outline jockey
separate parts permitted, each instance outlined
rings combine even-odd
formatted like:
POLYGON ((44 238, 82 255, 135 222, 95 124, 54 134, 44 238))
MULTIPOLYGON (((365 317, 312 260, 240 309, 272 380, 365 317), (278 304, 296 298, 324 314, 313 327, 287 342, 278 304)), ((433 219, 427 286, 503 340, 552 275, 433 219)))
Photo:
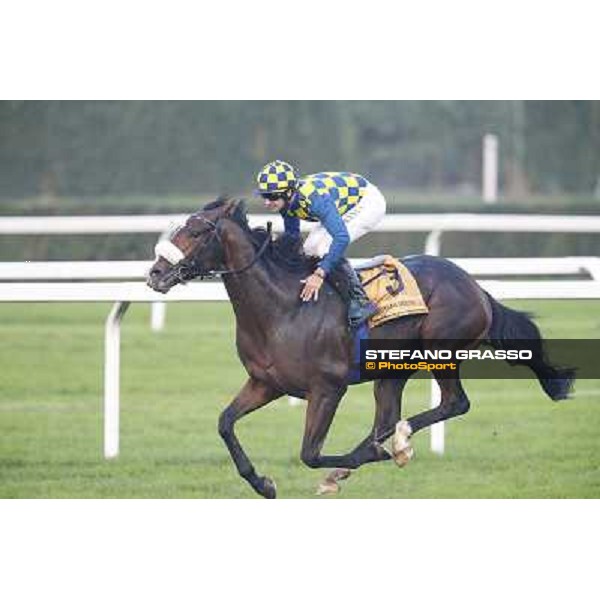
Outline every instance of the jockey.
POLYGON ((257 176, 258 192, 264 200, 266 209, 279 212, 284 220, 285 233, 296 237, 300 235, 300 219, 320 223, 308 235, 303 246, 305 254, 321 258, 315 271, 306 279, 300 295, 303 301, 317 300, 319 291, 326 276, 348 306, 348 319, 350 327, 355 328, 374 314, 377 308, 368 300, 356 273, 344 256, 347 246, 374 228, 386 213, 386 202, 381 192, 361 175, 345 172, 324 172, 298 177, 292 166, 285 162, 277 160, 266 165, 257 176))

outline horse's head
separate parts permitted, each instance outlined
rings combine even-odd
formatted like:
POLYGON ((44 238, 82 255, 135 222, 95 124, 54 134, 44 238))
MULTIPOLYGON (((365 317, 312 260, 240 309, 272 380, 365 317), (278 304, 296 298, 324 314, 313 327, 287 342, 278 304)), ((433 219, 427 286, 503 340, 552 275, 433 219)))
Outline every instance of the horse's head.
POLYGON ((155 248, 156 259, 150 270, 146 283, 157 292, 165 293, 176 285, 198 277, 208 275, 224 266, 223 248, 221 235, 223 219, 234 216, 244 211, 243 201, 222 198, 207 205, 203 209, 189 217, 184 225, 175 230, 168 239, 159 240, 155 248))

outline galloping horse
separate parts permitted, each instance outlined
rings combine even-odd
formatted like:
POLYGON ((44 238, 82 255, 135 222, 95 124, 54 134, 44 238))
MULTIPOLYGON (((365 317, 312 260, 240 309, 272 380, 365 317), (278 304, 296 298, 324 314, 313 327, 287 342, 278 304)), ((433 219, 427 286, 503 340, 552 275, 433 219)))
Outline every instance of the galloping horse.
MULTIPOLYGON (((401 467, 412 457, 411 436, 432 424, 466 413, 471 405, 461 384, 459 371, 453 376, 435 376, 441 388, 441 405, 400 421, 402 392, 411 372, 396 379, 381 379, 373 382, 376 407, 373 427, 368 435, 349 454, 323 455, 321 451, 337 408, 347 389, 353 360, 353 338, 347 327, 346 308, 333 288, 325 284, 317 302, 304 303, 299 299, 300 281, 312 271, 315 263, 287 244, 285 236, 273 243, 269 230, 249 228, 243 201, 219 198, 188 218, 186 223, 156 247, 157 258, 148 275, 148 286, 164 294, 175 285, 202 276, 221 275, 235 312, 237 351, 249 377, 235 398, 220 415, 218 429, 240 474, 258 494, 268 498, 276 497, 275 483, 267 477, 258 475, 235 435, 234 426, 237 420, 285 394, 300 396, 307 400, 305 428, 301 452, 301 460, 311 468, 334 468, 326 480, 335 490, 338 482, 362 464, 394 458, 401 467), (393 435, 391 454, 381 444, 393 435)), ((527 339, 542 344, 538 329, 526 314, 503 306, 482 290, 472 277, 453 263, 442 258, 423 255, 405 258, 403 262, 415 277, 429 310, 428 314, 409 316, 390 321, 370 331, 370 339, 419 340, 423 348, 434 348, 437 340, 463 340, 461 348, 473 348, 485 341, 497 348, 507 347, 511 338, 527 339)), ((533 360, 511 362, 526 365, 535 373, 545 393, 554 401, 567 398, 574 378, 573 370, 556 368, 535 353, 533 360)))

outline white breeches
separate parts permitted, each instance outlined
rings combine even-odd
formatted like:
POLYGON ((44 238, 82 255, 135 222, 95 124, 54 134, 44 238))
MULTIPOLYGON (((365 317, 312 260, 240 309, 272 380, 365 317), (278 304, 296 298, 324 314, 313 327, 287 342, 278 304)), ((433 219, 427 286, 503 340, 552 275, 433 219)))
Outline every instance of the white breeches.
MULTIPOLYGON (((386 210, 386 202, 384 197, 376 186, 369 184, 366 189, 365 194, 360 203, 343 215, 342 219, 345 223, 350 239, 350 243, 358 239, 373 229, 384 217, 386 210)), ((321 258, 327 253, 333 239, 323 226, 319 223, 308 235, 304 243, 303 248, 305 254, 321 258)))

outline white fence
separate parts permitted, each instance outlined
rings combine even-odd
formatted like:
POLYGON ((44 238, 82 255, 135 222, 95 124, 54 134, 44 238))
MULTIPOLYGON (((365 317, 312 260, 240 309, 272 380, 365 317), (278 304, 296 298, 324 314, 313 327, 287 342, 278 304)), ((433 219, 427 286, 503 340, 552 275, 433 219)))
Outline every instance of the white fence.
MULTIPOLYGON (((387 214, 374 231, 385 232, 415 231, 428 232, 425 245, 425 253, 436 255, 440 254, 442 236, 444 232, 529 232, 596 233, 600 232, 600 216, 578 216, 522 214, 485 214, 459 213, 435 214, 387 214)), ((0 217, 0 235, 55 234, 153 233, 161 234, 174 225, 183 223, 188 215, 181 214, 165 214, 167 215, 27 217, 0 217)), ((276 215, 249 215, 251 227, 265 226, 269 220, 273 220, 273 230, 277 232, 282 230, 282 220, 276 215)), ((301 231, 309 231, 315 224, 301 222, 301 231)))
MULTIPOLYGON (((454 213, 432 214, 387 214, 374 230, 381 232, 428 232, 424 250, 428 254, 437 255, 441 253, 442 236, 444 232, 468 232, 600 233, 600 216, 541 215, 537 214, 492 214, 454 213)), ((155 215, 28 217, 0 217, 0 235, 38 235, 152 233, 161 234, 173 226, 184 222, 188 215, 182 214, 155 215)), ((282 220, 276 215, 249 215, 251 227, 265 226, 269 220, 273 221, 273 229, 276 233, 282 230, 282 220)), ((315 224, 302 221, 300 230, 309 231, 315 224)))
MULTIPOLYGON (((0 281, 61 281, 144 280, 153 261, 45 261, 31 262, 0 262, 0 281)), ((477 276, 543 276, 586 275, 594 279, 600 280, 600 257, 586 256, 569 257, 509 258, 449 258, 472 275, 477 276)), ((367 260, 367 258, 356 258, 349 261, 356 266, 367 260)))
MULTIPOLYGON (((0 281, 85 281, 124 280, 131 281, 144 280, 151 265, 151 261, 53 261, 49 262, 30 262, 26 263, 12 262, 0 263, 0 281)), ((588 275, 600 281, 600 257, 575 257, 547 258, 510 258, 506 259, 484 258, 459 258, 451 259, 474 276, 507 276, 540 275, 547 276, 588 275)), ((152 304, 151 323, 152 329, 157 331, 162 329, 164 325, 166 306, 162 299, 152 304)), ((367 259, 351 259, 352 264, 358 264, 367 259)))
MULTIPOLYGON (((440 232, 460 231, 499 232, 553 232, 589 233, 600 232, 600 216, 581 216, 525 214, 426 213, 422 214, 387 214, 374 231, 391 232, 405 231, 440 232)), ((189 216, 184 214, 166 214, 162 215, 83 216, 0 217, 0 235, 23 235, 32 234, 45 235, 125 233, 154 233, 161 234, 173 224, 180 224, 189 216)), ((261 215, 249 215, 251 227, 265 226, 268 220, 273 221, 273 231, 281 231, 282 223, 278 215, 261 215)), ((301 222, 301 228, 304 232, 314 226, 307 222, 301 222)))

